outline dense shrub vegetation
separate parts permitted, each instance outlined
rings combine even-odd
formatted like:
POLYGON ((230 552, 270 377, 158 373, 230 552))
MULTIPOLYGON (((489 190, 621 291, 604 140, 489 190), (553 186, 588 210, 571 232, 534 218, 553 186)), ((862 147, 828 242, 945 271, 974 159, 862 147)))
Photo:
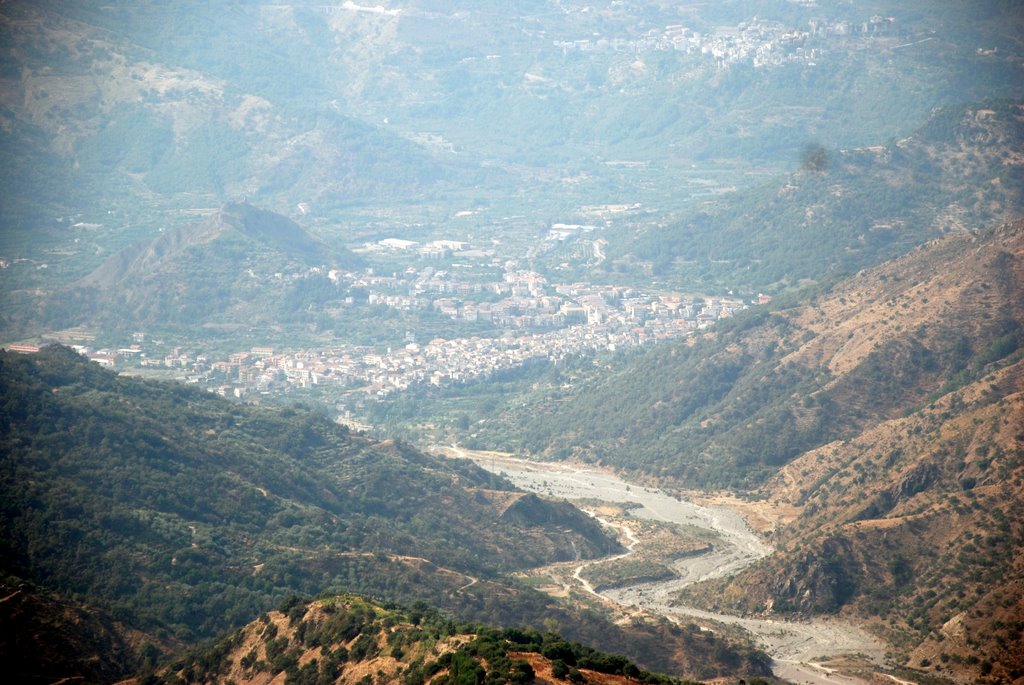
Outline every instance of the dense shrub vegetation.
POLYGON ((291 408, 275 410, 233 404, 197 389, 118 377, 65 348, 50 347, 33 356, 0 355, 0 444, 2 452, 0 519, 7 534, 0 541, 0 559, 9 572, 108 606, 123 621, 183 639, 212 634, 248 620, 286 592, 316 593, 340 577, 346 589, 382 592, 388 573, 361 575, 362 554, 379 551, 378 570, 387 569, 387 554, 404 554, 443 560, 446 566, 481 574, 536 564, 570 553, 569 539, 594 554, 614 548, 587 516, 568 508, 547 509, 539 499, 533 506, 558 523, 537 525, 501 520, 484 491, 510 489, 510 484, 467 463, 430 457, 401 444, 373 443, 311 411, 291 408))

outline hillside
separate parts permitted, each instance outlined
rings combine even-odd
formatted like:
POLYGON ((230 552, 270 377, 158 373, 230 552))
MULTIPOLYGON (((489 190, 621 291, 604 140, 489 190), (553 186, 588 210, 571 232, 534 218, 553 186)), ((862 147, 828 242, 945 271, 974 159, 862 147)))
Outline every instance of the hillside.
POLYGON ((837 441, 799 456, 757 493, 773 504, 788 505, 798 516, 776 534, 778 550, 772 557, 721 587, 697 589, 695 595, 727 606, 758 612, 844 613, 876 622, 909 666, 941 675, 1007 683, 1024 677, 1024 566, 1024 363, 1017 352, 1010 363, 992 363, 980 369, 979 378, 903 417, 880 422, 853 438, 837 441))
POLYGON ((367 601, 355 596, 338 596, 312 602, 292 600, 207 649, 194 651, 148 678, 149 682, 186 682, 206 683, 230 681, 242 684, 267 683, 286 676, 288 682, 308 683, 361 682, 420 684, 428 682, 455 685, 469 683, 599 683, 603 685, 624 685, 629 682, 678 683, 677 679, 645 672, 624 658, 599 652, 568 641, 555 633, 513 628, 502 630, 455 623, 423 607, 406 610, 367 601))
POLYGON ((153 203, 174 196, 215 203, 248 195, 286 194, 290 199, 305 201, 404 197, 441 187, 447 179, 470 180, 473 173, 436 159, 430 151, 378 125, 339 112, 322 90, 298 99, 297 85, 316 82, 309 65, 309 55, 323 50, 322 36, 270 36, 256 28, 260 12, 246 13, 226 7, 147 8, 124 5, 102 9, 56 3, 15 3, 6 7, 0 17, 5 41, 0 109, 6 122, 5 140, 32 145, 21 159, 25 171, 44 171, 48 152, 62 161, 66 173, 56 177, 37 176, 38 183, 11 197, 18 207, 37 215, 44 214, 31 200, 41 191, 49 191, 53 206, 80 209, 92 202, 109 203, 134 213, 136 203, 153 203), (153 28, 169 29, 175 24, 178 41, 147 40, 145 33, 153 28), (233 62, 244 71, 260 61, 262 70, 255 83, 225 67, 233 62), (184 59, 169 43, 185 44, 194 36, 203 45, 191 44, 193 59, 184 59), (238 41, 242 37, 252 45, 242 65, 238 41), (218 27, 215 35, 196 36, 203 26, 218 27), (94 197, 74 191, 82 184, 97 193, 94 197), (63 190, 73 191, 75 203, 59 197, 63 190), (227 19, 237 32, 229 41, 227 19), (253 35, 263 33, 261 42, 252 42, 253 35), (269 45, 277 50, 269 61, 269 45))
POLYGON ((307 411, 258 409, 229 403, 198 390, 119 378, 63 348, 50 347, 33 356, 2 355, 2 521, 2 560, 8 572, 115 609, 126 623, 186 639, 219 631, 252 615, 285 590, 316 593, 325 580, 317 565, 327 560, 373 552, 438 559, 463 573, 490 574, 581 555, 600 555, 617 548, 590 518, 570 506, 529 497, 516 516, 504 515, 491 493, 512 490, 510 485, 469 464, 430 457, 398 444, 372 442, 307 411))
POLYGON ((343 248, 331 248, 286 217, 245 204, 228 203, 204 220, 163 230, 156 237, 129 245, 104 261, 97 269, 53 298, 49 305, 49 317, 63 325, 100 321, 116 325, 141 325, 154 322, 201 324, 211 322, 246 320, 250 323, 265 323, 279 311, 291 281, 324 272, 325 268, 353 267, 362 263, 358 257, 343 248))
POLYGON ((650 351, 631 364, 554 394, 523 410, 523 444, 553 456, 574 455, 684 486, 731 486, 796 517, 774 533, 779 552, 731 582, 693 591, 687 599, 758 612, 848 613, 874 621, 910 666, 945 673, 1013 680, 1020 677, 1020 563, 1024 555, 1024 493, 1021 489, 1024 448, 1023 361, 1024 221, 990 230, 949 235, 798 301, 748 313, 695 340, 650 351), (557 423, 545 418, 547 402, 558 402, 557 423))
POLYGON ((87 682, 98 683, 114 682, 142 667, 144 661, 131 644, 133 636, 103 611, 42 590, 15 577, 4 576, 0 582, 0 649, 8 678, 20 683, 43 685, 56 682, 73 675, 87 682))
POLYGON ((958 105, 937 110, 910 136, 881 145, 856 149, 830 150, 814 145, 804 152, 802 168, 787 179, 695 207, 678 220, 650 225, 627 237, 618 247, 618 260, 645 259, 658 276, 678 279, 688 284, 703 282, 706 289, 742 286, 768 291, 791 287, 807 279, 820 280, 853 273, 895 257, 928 240, 947 233, 1002 223, 1024 214, 1024 130, 1024 103, 996 100, 969 106, 958 105))
POLYGON ((566 636, 589 644, 614 646, 646 667, 703 677, 770 672, 763 653, 660 621, 618 625, 596 612, 565 607, 541 593, 504 578, 505 573, 563 560, 601 556, 621 550, 594 520, 565 502, 545 500, 513 489, 509 483, 464 461, 429 456, 400 443, 372 441, 302 408, 269 409, 232 403, 193 388, 116 376, 67 349, 51 345, 34 355, 0 354, 0 523, 0 570, 5 574, 3 607, 15 632, 0 643, 7 663, 39 664, 60 645, 64 658, 45 673, 111 681, 134 665, 243 624, 292 593, 357 592, 407 603, 427 602, 461 621, 541 627, 559 625, 566 636))
POLYGON ((797 456, 838 439, 850 439, 882 420, 897 418, 977 376, 986 365, 1000 361, 1018 349, 1022 319, 1022 223, 991 230, 950 235, 880 267, 825 289, 743 313, 696 338, 655 348, 618 367, 539 393, 521 410, 479 428, 480 439, 502 448, 522 447, 555 458, 576 456, 690 486, 755 487, 797 456))
POLYGON ((135 244, 113 256, 80 283, 84 287, 92 286, 101 288, 126 287, 132 282, 151 278, 155 273, 180 271, 182 261, 189 258, 188 253, 199 246, 221 240, 249 240, 253 249, 280 253, 282 259, 290 259, 307 266, 316 265, 327 259, 337 259, 326 246, 317 241, 295 223, 282 216, 242 204, 228 204, 204 221, 166 230, 154 239, 135 244))

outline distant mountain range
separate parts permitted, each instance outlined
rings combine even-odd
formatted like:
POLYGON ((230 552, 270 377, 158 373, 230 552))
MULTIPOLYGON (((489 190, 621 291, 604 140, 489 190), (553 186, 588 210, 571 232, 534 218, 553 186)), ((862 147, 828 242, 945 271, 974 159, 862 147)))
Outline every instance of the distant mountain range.
MULTIPOLYGON (((646 160, 670 170, 688 169, 694 160, 791 165, 804 143, 817 141, 832 149, 903 136, 934 107, 1018 94, 1021 17, 1012 6, 994 0, 962 6, 916 0, 865 7, 774 2, 759 8, 757 20, 745 4, 732 2, 683 7, 644 2, 477 4, 458 8, 425 1, 390 3, 379 12, 357 3, 327 6, 210 4, 203 6, 11 2, 2 9, 5 52, 0 58, 0 106, 7 201, 1 208, 21 233, 66 211, 137 211, 145 205, 208 206, 243 197, 280 212, 306 201, 321 218, 353 204, 430 202, 448 196, 506 200, 526 184, 543 192, 553 177, 561 193, 634 194, 638 185, 605 162, 646 160), (757 55, 782 49, 788 58, 773 65, 757 55)), ((655 196, 669 198, 673 187, 670 172, 655 196)))
MULTIPOLYGON (((310 83, 309 46, 287 64, 274 57, 276 66, 262 72, 259 84, 236 82, 220 68, 237 57, 225 33, 212 36, 192 53, 211 60, 197 69, 161 39, 151 43, 146 32, 183 21, 181 39, 201 25, 238 29, 232 39, 250 41, 260 14, 220 5, 183 11, 111 5, 106 11, 54 3, 16 3, 4 9, 4 42, 12 47, 3 57, 3 96, 0 100, 0 116, 5 121, 3 150, 15 164, 5 169, 12 183, 3 211, 21 224, 53 218, 50 214, 101 206, 137 211, 140 205, 176 196, 207 204, 247 196, 288 197, 287 207, 299 201, 330 204, 419 195, 453 180, 470 184, 493 172, 479 174, 455 160, 438 160, 431 151, 380 125, 343 113, 324 91, 299 102, 296 91, 276 91, 277 85, 310 83)), ((281 48, 289 41, 267 38, 281 48)), ((260 50, 265 66, 271 50, 260 50)))
MULTIPOLYGON (((460 10, 420 1, 393 3, 377 12, 355 2, 330 9, 303 5, 91 5, 18 0, 0 9, 0 29, 9 48, 0 58, 0 178, 4 185, 0 260, 30 260, 34 267, 0 273, 4 299, 0 321, 5 338, 20 341, 83 319, 102 324, 245 321, 271 312, 278 322, 329 331, 329 316, 317 324, 304 294, 260 308, 245 308, 244 301, 267 294, 214 260, 209 269, 178 270, 187 287, 164 274, 138 273, 116 286, 118 297, 98 300, 80 286, 114 284, 127 265, 99 264, 128 245, 179 231, 184 216, 241 201, 294 218, 333 244, 385 229, 399 236, 442 230, 449 218, 470 207, 482 212, 479 225, 464 227, 506 246, 529 240, 536 227, 609 206, 638 206, 652 215, 638 222, 616 215, 595 278, 636 283, 654 278, 673 290, 779 292, 806 280, 856 272, 948 230, 999 222, 1021 206, 1020 116, 1020 13, 996 0, 961 6, 923 1, 818 7, 775 1, 754 19, 744 3, 715 3, 683 8, 656 3, 477 5, 460 10), (826 155, 783 185, 757 182, 794 169, 804 148, 819 149, 826 155), (794 59, 770 64, 755 56, 785 44, 794 59), (732 187, 741 191, 721 204, 706 195, 732 187)), ((554 254, 533 266, 559 271, 564 255, 554 254)), ((499 256, 514 260, 530 253, 527 246, 499 256)))

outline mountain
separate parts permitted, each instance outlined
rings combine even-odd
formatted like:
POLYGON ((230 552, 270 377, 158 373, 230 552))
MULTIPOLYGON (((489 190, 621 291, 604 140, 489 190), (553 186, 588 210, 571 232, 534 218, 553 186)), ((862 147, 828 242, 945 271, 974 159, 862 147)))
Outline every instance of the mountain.
POLYGON ((287 681, 304 683, 363 682, 421 684, 426 682, 458 684, 481 683, 598 683, 620 685, 638 681, 670 685, 680 680, 643 671, 625 658, 600 652, 566 640, 556 633, 517 628, 497 629, 456 623, 422 606, 407 610, 346 595, 309 602, 291 600, 207 649, 193 651, 145 680, 149 682, 213 682, 260 683, 287 677, 287 681))
POLYGON ((636 621, 620 626, 597 611, 568 607, 503 575, 552 562, 602 556, 622 550, 593 519, 563 501, 548 501, 519 490, 468 462, 429 456, 400 443, 373 441, 302 408, 264 408, 233 403, 193 388, 117 376, 63 347, 51 346, 31 355, 0 353, 0 566, 4 576, 2 606, 15 632, 0 642, 6 663, 47 663, 55 649, 67 657, 39 673, 109 682, 164 654, 241 625, 290 595, 356 592, 408 603, 425 602, 462 621, 534 627, 560 625, 565 636, 591 644, 613 645, 647 667, 705 677, 770 671, 765 655, 731 640, 661 622, 636 621))
POLYGON ((694 486, 755 487, 799 455, 836 440, 851 438, 881 420, 896 418, 954 387, 1018 349, 1023 315, 1020 299, 1021 223, 1013 223, 994 230, 955 233, 857 277, 745 312, 692 339, 657 347, 592 378, 533 397, 533 403, 479 430, 483 443, 512 449, 518 446, 553 457, 576 456, 694 486))
POLYGON ((347 250, 328 246, 286 217, 245 204, 229 203, 201 221, 164 230, 154 238, 129 245, 106 260, 98 268, 53 299, 48 316, 68 324, 100 319, 120 323, 182 322, 199 323, 243 318, 257 324, 278 311, 267 304, 279 305, 287 282, 314 274, 326 279, 326 268, 361 265, 361 260, 347 250))
POLYGON ((3 146, 27 151, 14 178, 36 178, 38 187, 14 186, 22 231, 68 211, 208 206, 244 196, 280 212, 306 201, 321 218, 362 204, 455 203, 480 195, 493 202, 532 202, 519 191, 527 185, 543 199, 544 213, 563 208, 559 195, 578 195, 584 204, 625 200, 640 193, 660 203, 671 203, 693 162, 746 170, 756 164, 789 165, 808 140, 836 149, 902 136, 936 107, 1018 94, 1021 17, 1011 3, 996 1, 941 6, 922 0, 826 6, 770 1, 753 9, 742 1, 683 6, 644 2, 506 4, 493 2, 441 6, 430 0, 328 6, 220 3, 173 5, 59 3, 7 2, 0 17, 7 49, 0 59, 3 146), (653 165, 654 178, 623 172, 619 160, 653 165))
POLYGON ((144 280, 162 272, 179 272, 183 260, 197 257, 186 253, 202 245, 219 241, 247 241, 253 251, 276 251, 285 260, 292 260, 307 266, 314 265, 326 258, 332 258, 326 246, 316 240, 296 224, 285 217, 244 204, 228 204, 204 221, 168 230, 151 240, 133 245, 113 256, 80 283, 84 287, 113 288, 144 280))
POLYGON ((957 233, 936 239, 900 258, 800 298, 747 313, 692 340, 656 348, 627 364, 522 409, 520 443, 554 456, 570 454, 687 487, 727 486, 746 491, 754 509, 785 513, 774 536, 779 551, 732 581, 691 591, 689 599, 758 612, 844 613, 875 622, 910 667, 1011 681, 1022 676, 1020 564, 1024 556, 1024 384, 1024 221, 988 230, 957 233), (549 403, 558 405, 557 422, 549 419, 549 403))
POLYGON ((649 263, 656 275, 678 279, 688 284, 701 283, 709 291, 740 286, 770 292, 797 285, 807 279, 820 280, 853 273, 900 255, 933 238, 949 233, 1002 223, 1024 214, 1024 160, 1015 152, 1024 145, 1024 105, 1018 101, 991 101, 968 106, 960 105, 937 109, 913 135, 883 145, 854 149, 830 150, 815 144, 804 151, 802 168, 780 184, 775 182, 694 207, 677 220, 652 223, 632 233, 618 248, 618 260, 641 259, 649 263))
POLYGON ((719 604, 750 611, 820 613, 841 613, 875 622, 909 666, 946 677, 1012 682, 1024 677, 1024 565, 1024 364, 1019 351, 1009 360, 996 360, 976 367, 975 379, 902 417, 880 422, 856 436, 809 451, 788 464, 758 492, 772 505, 795 513, 795 519, 777 533, 775 555, 716 590, 719 604))
POLYGON ((37 222, 45 219, 54 205, 76 212, 91 206, 136 211, 137 204, 174 196, 205 204, 250 195, 286 195, 290 202, 338 202, 415 196, 453 180, 470 181, 475 176, 383 126, 341 113, 325 91, 303 101, 292 87, 310 78, 309 58, 322 36, 267 36, 256 27, 260 12, 221 4, 205 8, 138 8, 129 4, 95 8, 57 3, 14 3, 3 8, 4 40, 2 106, 5 149, 23 149, 21 169, 38 182, 11 197, 29 213, 33 196, 53 201, 34 209, 37 222), (186 43, 197 26, 217 27, 217 35, 202 36, 203 45, 193 45, 193 59, 181 59, 164 35, 152 42, 145 34, 152 29, 167 29, 179 24, 178 43, 186 43), (250 61, 238 68, 262 66, 256 83, 224 67, 240 58, 239 46, 226 38, 247 40, 250 61), (64 173, 48 177, 43 174, 54 165, 64 173), (253 36, 262 33, 264 39, 253 43, 253 36), (77 192, 81 185, 95 194, 77 192))
MULTIPOLYGON (((464 240, 496 254, 487 267, 535 256, 539 228, 560 221, 600 226, 609 243, 593 261, 589 243, 541 255, 533 267, 553 274, 574 269, 581 280, 650 283, 690 291, 781 291, 804 279, 857 270, 905 250, 950 226, 986 223, 1020 201, 1019 159, 991 152, 1020 148, 1018 112, 999 98, 1020 98, 1022 16, 1003 0, 970 3, 892 2, 821 4, 785 2, 749 3, 555 2, 440 5, 428 0, 369 5, 87 3, 14 0, 0 9, 0 125, 1 235, 0 322, 5 340, 27 340, 86 319, 104 327, 199 322, 218 332, 263 318, 321 335, 339 317, 310 311, 323 302, 298 288, 293 299, 230 311, 249 284, 234 274, 186 273, 196 299, 164 291, 98 300, 77 285, 114 252, 176 226, 176 219, 243 200, 301 221, 334 246, 387 237, 464 240), (986 102, 969 110, 963 143, 935 147, 955 165, 935 160, 913 132, 934 109, 986 102), (827 166, 816 162, 781 189, 777 176, 791 171, 806 146, 826 151, 827 166), (738 196, 737 203, 707 203, 720 194, 738 196), (891 140, 882 150, 862 148, 891 140)), ((422 320, 394 325, 400 336, 422 320)), ((344 331, 361 312, 337 324, 344 331)))
POLYGON ((49 347, 32 356, 2 355, 3 383, 3 561, 9 572, 117 609, 127 622, 184 638, 211 634, 258 612, 261 605, 285 590, 316 592, 324 579, 315 567, 326 559, 356 559, 366 551, 442 559, 445 565, 468 573, 487 574, 572 558, 573 552, 592 557, 618 548, 589 517, 563 503, 551 503, 512 490, 511 485, 467 463, 427 456, 400 444, 372 442, 308 411, 259 409, 231 404, 202 391, 119 378, 64 348, 49 347))

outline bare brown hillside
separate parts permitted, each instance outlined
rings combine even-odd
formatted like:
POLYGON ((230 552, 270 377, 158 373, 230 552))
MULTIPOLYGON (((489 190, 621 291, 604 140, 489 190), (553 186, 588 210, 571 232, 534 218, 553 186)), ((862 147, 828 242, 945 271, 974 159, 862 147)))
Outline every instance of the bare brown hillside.
POLYGON ((789 319, 805 342, 781 360, 783 365, 791 363, 828 374, 827 380, 810 394, 804 406, 814 406, 816 400, 826 401, 833 409, 833 418, 849 429, 860 431, 877 420, 894 418, 917 406, 928 397, 940 392, 950 379, 987 355, 997 355, 999 346, 1016 346, 1024 318, 1024 238, 1020 222, 990 233, 960 234, 931 242, 908 255, 848 280, 810 306, 800 310, 789 319))
POLYGON ((800 514, 775 533, 778 553, 719 589, 721 603, 757 612, 847 613, 873 621, 909 666, 953 677, 1013 681, 1024 677, 1024 599, 1021 570, 1024 563, 1024 362, 1021 351, 1024 298, 1024 224, 1014 223, 989 234, 952 236, 927 245, 897 261, 857 276, 791 317, 808 341, 787 355, 783 363, 828 370, 827 381, 810 396, 835 405, 851 434, 802 453, 763 485, 760 493, 774 504, 796 507, 800 514))
POLYGON ((680 680, 645 672, 627 660, 571 642, 554 633, 519 628, 497 629, 457 624, 424 607, 404 610, 348 595, 309 602, 289 601, 209 648, 193 651, 157 672, 140 678, 166 683, 185 682, 199 683, 232 682, 242 685, 265 685, 269 683, 403 683, 407 685, 458 685, 485 682, 510 685, 572 683, 576 685, 621 685, 642 681, 658 685, 678 684, 680 680))

